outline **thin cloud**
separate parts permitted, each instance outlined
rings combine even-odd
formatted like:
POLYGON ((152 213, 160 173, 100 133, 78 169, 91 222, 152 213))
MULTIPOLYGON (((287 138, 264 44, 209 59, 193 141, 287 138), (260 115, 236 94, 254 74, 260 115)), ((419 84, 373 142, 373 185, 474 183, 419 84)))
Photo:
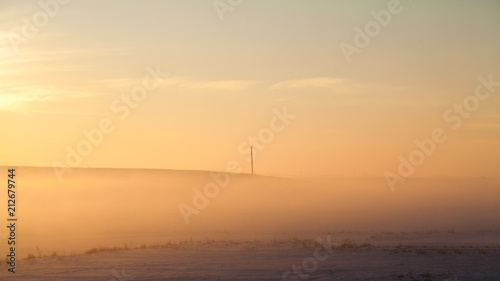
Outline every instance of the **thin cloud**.
POLYGON ((103 94, 101 93, 85 91, 75 91, 60 89, 29 87, 3 87, 0 84, 0 111, 17 111, 21 109, 23 105, 30 104, 38 104, 47 102, 81 98, 94 98, 103 94))
POLYGON ((279 82, 271 86, 270 89, 293 89, 314 88, 329 88, 337 86, 345 81, 345 79, 332 78, 328 77, 318 77, 316 78, 298 79, 279 82))
POLYGON ((198 80, 192 77, 173 77, 167 78, 163 84, 170 86, 174 86, 182 88, 213 90, 241 91, 249 89, 257 86, 261 84, 261 81, 253 80, 218 80, 212 81, 202 80, 198 80))

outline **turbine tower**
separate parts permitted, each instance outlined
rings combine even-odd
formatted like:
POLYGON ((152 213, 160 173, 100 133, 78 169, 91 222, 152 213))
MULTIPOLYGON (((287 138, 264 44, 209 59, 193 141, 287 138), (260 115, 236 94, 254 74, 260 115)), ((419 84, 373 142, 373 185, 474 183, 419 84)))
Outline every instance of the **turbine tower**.
POLYGON ((251 146, 251 174, 254 174, 253 163, 253 146, 251 146))

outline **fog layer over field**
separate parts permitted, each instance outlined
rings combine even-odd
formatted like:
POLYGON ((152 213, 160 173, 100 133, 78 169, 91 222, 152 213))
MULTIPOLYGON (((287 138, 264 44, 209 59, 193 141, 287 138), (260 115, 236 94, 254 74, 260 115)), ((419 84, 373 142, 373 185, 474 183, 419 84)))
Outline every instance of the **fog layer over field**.
MULTIPOLYGON (((391 192, 384 179, 340 179, 320 182, 247 175, 234 175, 195 171, 143 170, 121 169, 76 169, 64 175, 62 182, 58 180, 52 168, 17 168, 16 179, 17 186, 18 244, 18 254, 23 257, 38 250, 48 252, 55 251, 68 254, 82 252, 93 247, 102 246, 135 247, 139 245, 191 239, 284 239, 295 236, 313 238, 330 232, 355 231, 371 233, 383 231, 427 231, 431 230, 467 232, 500 228, 500 183, 486 179, 411 179, 399 184, 395 193, 391 192), (186 212, 184 217, 179 206, 186 212)), ((1 203, 6 211, 6 192, 1 192, 1 203)), ((5 253, 7 245, 3 234, 0 249, 5 253)), ((5 221, 5 211, 1 219, 5 221)))

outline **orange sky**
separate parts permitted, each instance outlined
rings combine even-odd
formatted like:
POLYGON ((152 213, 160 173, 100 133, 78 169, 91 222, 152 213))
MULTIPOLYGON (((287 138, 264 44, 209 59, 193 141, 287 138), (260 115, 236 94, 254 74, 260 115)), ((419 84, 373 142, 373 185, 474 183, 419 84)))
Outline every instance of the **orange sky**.
POLYGON ((246 1, 226 12, 222 21, 210 1, 178 1, 76 1, 59 5, 47 22, 28 37, 23 35, 24 18, 33 23, 33 16, 45 12, 36 1, 3 1, 0 13, 0 133, 0 165, 50 166, 56 163, 68 165, 68 149, 77 150, 81 141, 89 141, 84 133, 104 126, 108 131, 77 164, 82 167, 137 167, 206 170, 224 170, 228 161, 236 160, 249 172, 247 149, 249 136, 257 136, 256 173, 286 176, 383 176, 386 171, 397 173, 400 155, 407 159, 417 147, 413 141, 431 137, 434 128, 442 128, 447 137, 411 176, 478 176, 497 177, 500 154, 500 87, 494 86, 490 96, 479 103, 466 119, 453 107, 473 95, 480 83, 478 76, 500 82, 500 22, 498 1, 400 1, 398 14, 392 14, 390 22, 348 61, 340 48, 341 42, 355 45, 356 27, 363 28, 374 19, 373 14, 387 9, 389 1, 272 1, 246 1), (273 138, 265 139, 277 110, 282 112, 284 107, 292 117, 284 123, 274 122, 280 131, 272 130, 273 138), (156 81, 149 75, 148 67, 169 74, 156 81), (138 96, 145 79, 151 88, 142 96, 138 96), (448 120, 442 117, 451 108, 448 120), (459 118, 463 123, 454 130, 459 118))

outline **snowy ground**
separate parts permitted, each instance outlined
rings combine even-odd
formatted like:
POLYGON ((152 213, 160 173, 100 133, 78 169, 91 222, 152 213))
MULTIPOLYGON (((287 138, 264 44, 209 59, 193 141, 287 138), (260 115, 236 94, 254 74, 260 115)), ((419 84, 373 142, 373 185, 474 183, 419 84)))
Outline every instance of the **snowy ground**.
MULTIPOLYGON (((395 248, 365 247, 354 249, 336 249, 323 261, 317 261, 317 269, 314 263, 306 263, 314 257, 314 248, 278 248, 270 249, 227 246, 210 247, 174 249, 147 249, 105 252, 62 257, 49 257, 31 260, 24 260, 20 263, 16 274, 6 274, 5 266, 0 267, 2 280, 182 280, 282 280, 283 273, 291 269, 294 264, 301 266, 301 277, 292 273, 286 280, 433 280, 489 280, 496 281, 500 280, 500 249, 480 253, 476 250, 465 250, 461 252, 430 250, 422 252, 406 247, 395 248), (305 269, 309 269, 311 273, 306 273, 305 269)), ((328 253, 324 251, 320 254, 324 256, 328 253)))

